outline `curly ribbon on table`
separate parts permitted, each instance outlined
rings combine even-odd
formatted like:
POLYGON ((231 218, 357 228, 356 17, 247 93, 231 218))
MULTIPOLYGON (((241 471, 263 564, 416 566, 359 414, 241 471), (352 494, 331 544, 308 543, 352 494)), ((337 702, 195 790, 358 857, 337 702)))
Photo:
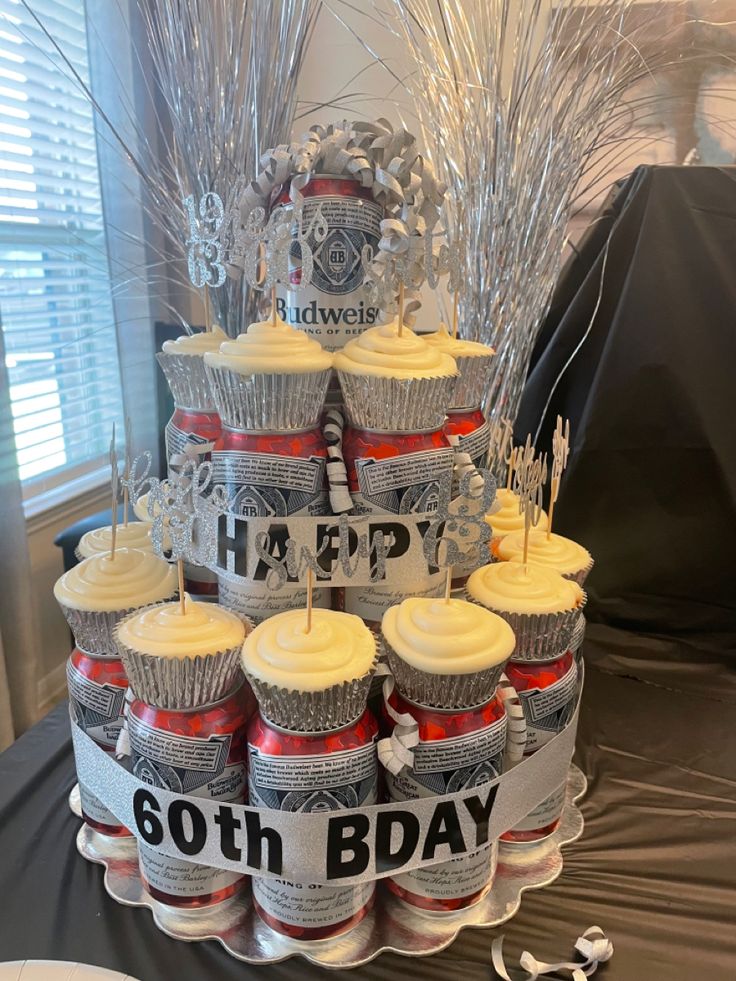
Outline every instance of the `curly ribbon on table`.
MULTIPOLYGON (((598 926, 591 926, 576 941, 575 950, 584 958, 583 962, 570 962, 548 963, 537 960, 529 951, 523 951, 519 963, 521 968, 529 974, 522 981, 535 981, 539 977, 552 975, 562 971, 570 971, 572 981, 586 981, 597 969, 600 964, 610 960, 614 952, 613 944, 598 926)), ((494 970, 503 981, 512 981, 505 963, 502 950, 504 939, 502 935, 493 941, 491 953, 494 970)))

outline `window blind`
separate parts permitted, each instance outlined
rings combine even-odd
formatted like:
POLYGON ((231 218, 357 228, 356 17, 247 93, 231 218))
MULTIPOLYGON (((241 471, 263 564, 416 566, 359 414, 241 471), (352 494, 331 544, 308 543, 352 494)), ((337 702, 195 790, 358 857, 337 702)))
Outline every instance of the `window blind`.
MULTIPOLYGON (((18 0, 0 0, 0 310, 10 391, 18 468, 26 497, 42 493, 97 469, 105 462, 113 420, 122 418, 121 383, 100 186, 93 110, 35 20, 18 0)), ((84 0, 32 0, 31 7, 88 85, 89 65, 84 0)))

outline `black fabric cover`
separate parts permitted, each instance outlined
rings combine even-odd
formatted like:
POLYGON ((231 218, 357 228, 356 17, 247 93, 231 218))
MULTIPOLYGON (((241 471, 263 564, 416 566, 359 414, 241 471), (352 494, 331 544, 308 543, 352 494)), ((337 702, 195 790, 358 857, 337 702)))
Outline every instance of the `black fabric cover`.
POLYGON ((590 618, 613 625, 688 638, 721 657, 731 657, 736 636, 736 428, 733 423, 736 404, 736 167, 641 167, 604 211, 564 273, 536 350, 516 430, 518 439, 539 431, 538 446, 549 447, 557 413, 572 420, 572 450, 556 514, 555 529, 583 542, 599 560, 588 582, 590 618))

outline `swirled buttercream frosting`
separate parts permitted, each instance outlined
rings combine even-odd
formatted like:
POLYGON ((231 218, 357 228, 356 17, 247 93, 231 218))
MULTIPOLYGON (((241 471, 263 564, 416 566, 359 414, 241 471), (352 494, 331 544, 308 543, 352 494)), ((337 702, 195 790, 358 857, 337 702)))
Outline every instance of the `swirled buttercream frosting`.
POLYGON ((109 612, 134 608, 170 598, 175 594, 177 586, 176 570, 163 559, 153 553, 136 549, 122 548, 116 550, 113 557, 110 552, 98 554, 84 560, 64 574, 55 584, 54 593, 58 602, 66 607, 83 611, 109 612))
POLYGON ((211 367, 227 369, 244 375, 257 374, 302 374, 322 371, 332 367, 332 356, 321 348, 319 342, 277 318, 275 325, 272 321, 251 323, 246 333, 240 335, 234 340, 227 340, 221 344, 218 351, 209 351, 205 356, 205 364, 211 367))
POLYGON ((486 607, 506 613, 537 614, 562 613, 578 607, 583 601, 583 592, 578 584, 567 579, 552 569, 529 562, 526 566, 520 562, 498 562, 482 567, 471 574, 467 582, 466 589, 469 596, 486 607))
POLYGON ((366 676, 373 666, 376 654, 375 638, 361 619, 354 615, 331 610, 313 609, 311 629, 306 631, 306 611, 297 609, 278 614, 262 622, 247 637, 243 646, 242 661, 245 672, 263 683, 292 691, 317 692, 366 676))
POLYGON ((399 336, 397 320, 388 324, 377 326, 364 331, 360 336, 348 342, 342 350, 335 355, 334 366, 339 371, 360 375, 368 375, 401 379, 448 377, 457 376, 457 367, 453 357, 428 343, 424 338, 405 327, 399 336))
MULTIPOLYGON (((592 563, 591 554, 582 546, 570 539, 553 533, 548 536, 545 530, 532 529, 529 536, 528 547, 528 561, 538 565, 546 566, 563 575, 570 575, 578 572, 592 563)), ((521 561, 523 557, 524 531, 518 531, 504 537, 498 545, 497 556, 504 561, 521 561)))
POLYGON ((512 629, 502 618, 484 608, 460 599, 408 598, 387 610, 382 619, 382 632, 385 639, 401 659, 419 671, 433 674, 452 675, 483 671, 507 660, 514 649, 515 639, 512 629))
POLYGON ((239 618, 222 607, 211 603, 195 602, 187 595, 185 599, 185 609, 182 614, 180 602, 176 601, 151 607, 127 618, 118 625, 117 639, 119 643, 138 653, 168 658, 182 658, 211 655, 241 646, 245 633, 245 627, 239 618))
MULTIPOLYGON (((500 505, 500 509, 485 517, 490 526, 494 537, 501 537, 524 529, 524 517, 519 511, 519 497, 514 491, 504 488, 498 488, 495 501, 500 505)), ((543 530, 547 528, 548 519, 547 514, 543 511, 536 528, 543 530)))
MULTIPOLYGON (((116 530, 116 549, 121 548, 138 549, 146 551, 153 551, 153 545, 150 534, 153 522, 147 521, 130 522, 127 526, 119 524, 116 530)), ((94 555, 110 552, 112 545, 112 525, 86 532, 80 540, 78 546, 78 552, 84 558, 88 558, 94 555)))
POLYGON ((209 351, 217 351, 220 345, 228 339, 228 335, 219 327, 215 325, 211 331, 201 331, 191 334, 183 334, 176 338, 163 342, 162 351, 167 354, 172 354, 190 356, 202 356, 209 351))
POLYGON ((495 350, 491 347, 478 342, 452 337, 445 324, 440 324, 439 329, 435 332, 421 335, 424 340, 433 347, 456 358, 463 357, 488 357, 495 354, 495 350))

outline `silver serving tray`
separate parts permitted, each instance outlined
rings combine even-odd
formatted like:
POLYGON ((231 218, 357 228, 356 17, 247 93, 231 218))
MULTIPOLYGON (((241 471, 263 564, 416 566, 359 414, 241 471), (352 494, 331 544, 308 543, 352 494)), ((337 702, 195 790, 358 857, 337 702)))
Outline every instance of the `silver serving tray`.
POLYGON ((523 845, 500 843, 497 871, 492 889, 474 907, 448 914, 426 913, 407 906, 386 889, 378 888, 374 909, 356 927, 339 937, 313 942, 297 941, 281 936, 263 923, 252 907, 248 891, 234 899, 208 909, 188 911, 168 907, 150 898, 143 888, 138 871, 136 842, 134 838, 110 839, 83 825, 77 836, 77 849, 85 859, 106 866, 104 885, 110 896, 123 905, 150 908, 156 926, 168 936, 187 941, 217 940, 234 958, 253 964, 270 964, 298 955, 323 968, 345 969, 364 965, 386 951, 414 957, 431 955, 448 947, 465 927, 495 927, 509 920, 518 911, 523 891, 545 887, 558 878, 563 866, 561 848, 581 837, 584 819, 576 803, 586 791, 585 775, 573 764, 568 775, 566 802, 558 830, 543 842, 523 845))

